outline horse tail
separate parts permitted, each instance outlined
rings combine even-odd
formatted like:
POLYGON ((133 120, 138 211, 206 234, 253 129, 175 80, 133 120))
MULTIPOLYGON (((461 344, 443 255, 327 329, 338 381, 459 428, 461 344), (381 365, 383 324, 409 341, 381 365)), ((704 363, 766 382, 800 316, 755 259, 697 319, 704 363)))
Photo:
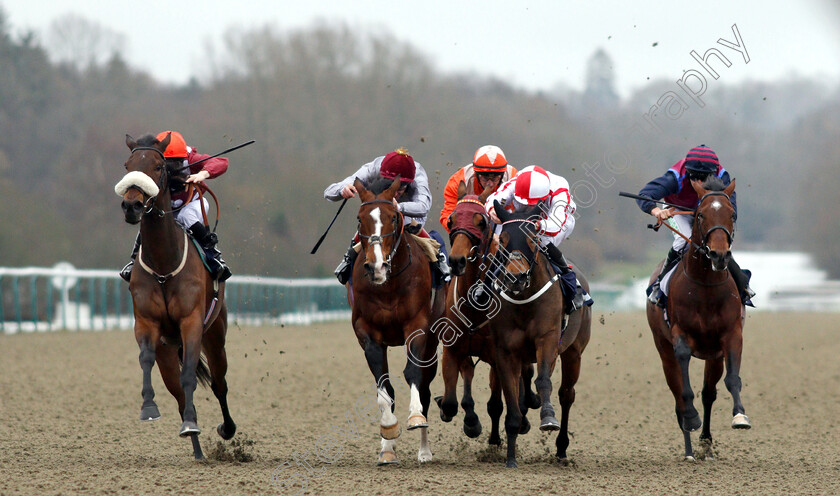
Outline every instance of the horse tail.
MULTIPOLYGON (((196 376, 199 384, 205 387, 210 387, 212 383, 212 378, 207 363, 206 357, 202 351, 199 358, 199 361, 196 367, 196 376)), ((179 363, 183 365, 183 347, 179 347, 178 353, 179 363)))

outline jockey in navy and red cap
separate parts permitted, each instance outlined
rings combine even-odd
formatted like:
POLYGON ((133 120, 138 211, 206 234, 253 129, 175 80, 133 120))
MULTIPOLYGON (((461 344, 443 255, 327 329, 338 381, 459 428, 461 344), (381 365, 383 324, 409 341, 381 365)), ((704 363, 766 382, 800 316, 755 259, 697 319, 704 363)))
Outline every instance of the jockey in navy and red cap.
MULTIPOLYGON (((654 200, 662 200, 690 211, 697 207, 699 198, 690 181, 704 182, 711 177, 718 177, 725 185, 729 185, 731 181, 729 173, 721 165, 718 157, 714 151, 702 144, 691 149, 684 159, 680 160, 659 177, 650 181, 638 194, 652 199, 651 201, 637 200, 638 206, 645 212, 670 225, 688 238, 691 236, 693 217, 688 215, 672 216, 671 208, 659 208, 654 200)), ((659 285, 664 275, 674 268, 679 261, 687 245, 686 239, 674 234, 674 241, 663 265, 662 271, 649 289, 649 301, 662 305, 659 285)), ((733 258, 728 266, 738 287, 744 304, 753 306, 750 299, 754 294, 748 285, 750 276, 742 271, 733 258)), ((736 192, 729 198, 737 216, 736 192)))
MULTIPOLYGON (((406 226, 410 231, 414 230, 418 236, 425 238, 433 237, 441 246, 441 250, 445 246, 443 238, 435 231, 428 233, 423 229, 432 203, 432 197, 428 184, 428 177, 422 165, 414 160, 405 149, 401 148, 382 156, 377 157, 343 180, 327 187, 324 192, 325 199, 332 201, 355 197, 358 192, 353 185, 357 178, 369 188, 378 178, 395 179, 399 174, 401 185, 395 196, 397 207, 403 215, 406 226)), ((357 233, 342 261, 336 269, 335 274, 341 284, 346 284, 350 279, 357 254, 353 247, 359 240, 357 233)), ((449 271, 445 255, 439 252, 437 262, 432 265, 437 272, 438 283, 448 279, 449 271)))

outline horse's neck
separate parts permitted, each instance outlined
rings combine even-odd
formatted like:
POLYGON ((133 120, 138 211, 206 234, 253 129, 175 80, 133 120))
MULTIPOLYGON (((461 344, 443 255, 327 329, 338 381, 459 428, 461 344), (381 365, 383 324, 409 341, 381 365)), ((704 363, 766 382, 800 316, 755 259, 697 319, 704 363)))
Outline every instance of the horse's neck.
MULTIPOLYGON (((179 264, 183 254, 182 249, 186 249, 186 246, 181 247, 184 234, 177 224, 172 213, 167 213, 161 217, 153 212, 144 215, 141 221, 140 231, 143 250, 143 258, 157 273, 164 273, 175 269, 179 264)), ((168 210, 170 203, 169 195, 165 195, 165 199, 160 197, 156 203, 157 207, 164 211, 168 210)))

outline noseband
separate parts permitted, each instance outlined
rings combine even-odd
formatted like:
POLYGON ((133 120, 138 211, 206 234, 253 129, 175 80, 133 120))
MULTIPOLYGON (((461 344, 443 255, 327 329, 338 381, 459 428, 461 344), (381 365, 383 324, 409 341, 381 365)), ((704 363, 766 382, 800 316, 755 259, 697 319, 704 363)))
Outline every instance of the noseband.
MULTIPOLYGON (((397 250, 401 241, 404 228, 404 222, 402 222, 403 217, 402 213, 398 211, 399 214, 398 221, 401 225, 398 234, 396 225, 394 225, 394 230, 389 233, 382 235, 363 235, 360 228, 359 233, 360 238, 368 240, 369 246, 381 245, 383 238, 396 235, 396 238, 388 255, 383 264, 390 270, 391 265, 391 261, 397 250)), ((373 201, 363 202, 360 206, 364 206, 372 204, 381 203, 392 205, 392 201, 382 200, 371 200, 373 201)))
MULTIPOLYGON (((469 239, 472 246, 466 260, 472 262, 478 258, 478 252, 485 252, 482 246, 485 242, 489 243, 489 237, 485 235, 487 230, 481 231, 471 223, 464 222, 464 225, 453 228, 449 233, 450 245, 453 246, 456 235, 463 234, 469 239)), ((471 208, 464 213, 480 213, 485 221, 485 225, 489 227, 489 220, 484 208, 484 203, 478 200, 470 199, 462 199, 456 203, 455 207, 456 211, 460 204, 475 204, 480 206, 480 209, 471 208)), ((455 210, 448 216, 451 218, 455 210)))
MULTIPOLYGON (((163 152, 156 148, 147 146, 137 146, 131 150, 131 154, 130 155, 137 151, 145 150, 152 151, 160 155, 164 161, 163 170, 157 182, 157 184, 159 191, 163 191, 163 187, 164 183, 168 177, 168 168, 166 165, 166 160, 163 152)), ((155 206, 157 196, 150 196, 143 204, 146 209, 144 214, 155 213, 160 217, 163 217, 166 213, 165 211, 155 206)))

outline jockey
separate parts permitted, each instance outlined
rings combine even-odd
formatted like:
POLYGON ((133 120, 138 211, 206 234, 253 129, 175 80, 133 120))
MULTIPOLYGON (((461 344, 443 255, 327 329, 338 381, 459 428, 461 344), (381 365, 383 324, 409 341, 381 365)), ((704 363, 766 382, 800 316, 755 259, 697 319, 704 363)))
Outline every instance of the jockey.
MULTIPOLYGON (((181 169, 190 164, 209 157, 209 155, 200 154, 193 148, 187 145, 182 135, 176 131, 163 131, 155 137, 160 142, 171 132, 170 142, 164 152, 167 168, 173 173, 170 181, 171 199, 171 206, 174 210, 176 222, 188 232, 202 246, 212 277, 223 282, 231 276, 231 271, 221 257, 221 253, 217 248, 218 239, 216 233, 209 230, 204 224, 197 193, 188 199, 184 183, 195 183, 204 190, 203 181, 209 178, 215 178, 223 174, 228 169, 228 158, 215 157, 190 167, 188 171, 181 169)), ((141 243, 140 234, 138 233, 129 263, 121 270, 120 275, 126 281, 130 280, 131 271, 141 243)), ((209 206, 207 200, 203 199, 205 212, 209 206)))
MULTIPOLYGON (((719 159, 713 150, 702 144, 691 149, 685 158, 676 163, 661 176, 651 181, 641 189, 638 195, 649 197, 652 201, 636 200, 642 211, 655 217, 659 220, 668 222, 670 226, 690 239, 692 229, 693 217, 688 215, 672 216, 672 210, 668 208, 659 208, 655 201, 660 199, 688 210, 694 210, 700 200, 690 182, 695 181, 703 182, 712 175, 721 179, 726 186, 731 183, 729 172, 720 165, 719 159)), ((665 275, 677 265, 687 245, 686 240, 675 233, 673 243, 658 277, 648 289, 649 301, 663 306, 664 302, 659 285, 665 275)), ((743 304, 753 306, 750 298, 756 294, 749 288, 749 275, 742 270, 732 258, 728 267, 737 285, 743 304)), ((737 216, 736 192, 729 197, 737 216)))
MULTIPOLYGON (((485 208, 492 221, 496 223, 496 234, 501 232, 501 223, 494 209, 494 202, 498 201, 505 209, 513 212, 544 201, 544 208, 538 223, 538 236, 540 244, 551 262, 562 275, 574 274, 558 246, 573 232, 575 224, 574 213, 577 207, 570 194, 568 182, 562 177, 549 172, 538 166, 532 165, 525 168, 508 181, 501 185, 497 191, 488 197, 485 208)), ((576 292, 571 302, 571 310, 580 308, 585 304, 591 304, 581 292, 576 292)))
POLYGON ((449 178, 444 191, 444 206, 440 216, 440 224, 448 231, 448 220, 458 201, 458 187, 461 181, 465 182, 468 194, 480 195, 486 187, 492 186, 494 193, 502 183, 506 182, 518 173, 517 169, 508 163, 503 152, 499 147, 492 145, 486 145, 481 147, 475 152, 473 161, 457 171, 449 178))
MULTIPOLYGON (((338 201, 344 198, 352 198, 358 193, 353 185, 356 178, 369 186, 380 177, 393 180, 399 174, 401 185, 395 196, 398 209, 403 215, 406 228, 409 232, 414 231, 419 237, 435 239, 440 245, 441 249, 445 246, 443 238, 435 230, 428 233, 423 229, 432 201, 427 175, 421 164, 413 159, 405 149, 401 148, 382 156, 378 157, 363 166, 352 175, 339 182, 332 184, 325 189, 324 198, 331 201, 338 201)), ((336 276, 341 284, 345 284, 350 280, 354 264, 358 254, 353 247, 360 239, 357 232, 347 252, 335 271, 336 276)), ((449 277, 449 268, 444 254, 439 250, 437 262, 431 265, 438 276, 438 282, 447 281, 449 277)))

